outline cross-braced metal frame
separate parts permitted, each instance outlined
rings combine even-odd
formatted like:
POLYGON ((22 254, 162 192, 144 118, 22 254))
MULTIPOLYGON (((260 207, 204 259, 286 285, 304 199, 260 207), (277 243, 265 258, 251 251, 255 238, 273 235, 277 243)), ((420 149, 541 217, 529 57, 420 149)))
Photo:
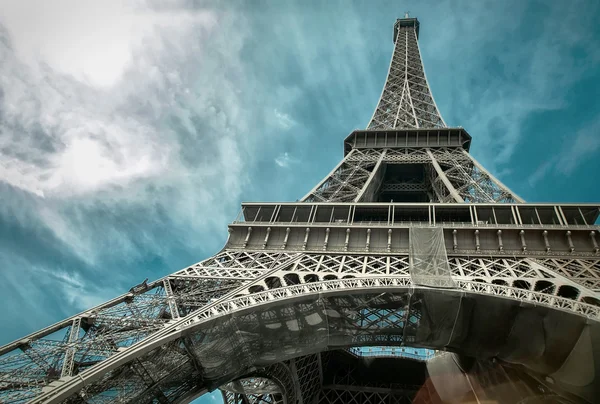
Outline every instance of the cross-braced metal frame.
POLYGON ((471 137, 463 128, 447 128, 429 90, 418 47, 419 21, 406 17, 394 25, 394 52, 382 94, 367 130, 352 132, 344 142, 345 156, 339 164, 298 203, 244 204, 241 215, 229 227, 229 241, 219 254, 156 281, 135 285, 128 293, 0 348, 0 403, 172 403, 187 402, 210 390, 220 388, 226 403, 438 403, 459 397, 475 401, 524 402, 561 397, 559 402, 590 402, 600 393, 594 370, 600 362, 600 262, 598 204, 527 204, 479 164, 469 153, 471 137), (428 356, 364 357, 361 349, 369 346, 426 348, 436 351, 428 356))
POLYGON ((427 81, 420 54, 418 39, 419 22, 416 18, 398 20, 394 28, 395 46, 386 81, 378 104, 367 128, 373 130, 403 128, 437 128, 446 126, 437 108, 427 81))

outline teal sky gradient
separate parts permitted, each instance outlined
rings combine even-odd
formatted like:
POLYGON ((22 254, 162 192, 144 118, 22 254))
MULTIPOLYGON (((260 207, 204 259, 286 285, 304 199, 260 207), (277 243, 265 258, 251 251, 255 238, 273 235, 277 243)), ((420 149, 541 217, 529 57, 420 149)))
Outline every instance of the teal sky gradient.
MULTIPOLYGON (((156 279, 217 253, 227 238, 226 224, 237 215, 242 201, 293 201, 303 196, 341 160, 343 139, 353 130, 366 127, 381 93, 393 48, 393 23, 407 11, 421 20, 420 45, 429 84, 440 111, 448 126, 462 126, 473 136, 471 154, 527 202, 599 202, 600 190, 595 181, 600 169, 600 4, 596 1, 325 1, 184 1, 140 3, 128 14, 112 6, 90 11, 77 2, 35 14, 35 30, 28 26, 30 7, 15 5, 0 10, 0 266, 3 274, 0 345, 118 295, 146 278, 156 279)), ((206 395, 197 402, 221 402, 206 395)))

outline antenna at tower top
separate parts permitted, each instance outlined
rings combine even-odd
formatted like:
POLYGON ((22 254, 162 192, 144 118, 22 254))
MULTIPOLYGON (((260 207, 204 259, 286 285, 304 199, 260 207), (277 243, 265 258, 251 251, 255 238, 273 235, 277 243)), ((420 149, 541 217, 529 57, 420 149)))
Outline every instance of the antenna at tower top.
POLYGON ((407 11, 406 10, 404 17, 405 18, 410 18, 409 13, 411 12, 407 11))

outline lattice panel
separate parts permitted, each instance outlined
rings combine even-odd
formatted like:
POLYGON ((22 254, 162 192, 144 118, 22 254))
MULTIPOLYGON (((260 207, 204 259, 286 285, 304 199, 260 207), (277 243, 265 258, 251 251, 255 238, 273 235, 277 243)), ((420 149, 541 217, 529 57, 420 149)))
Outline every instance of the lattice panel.
MULTIPOLYGON (((355 159, 346 157, 337 168, 337 169, 321 182, 318 187, 305 197, 303 198, 303 202, 352 202, 358 195, 367 182, 376 164, 370 160, 360 159, 355 159)), ((354 149, 351 154, 355 153, 354 149)))
POLYGON ((224 391, 223 394, 224 402, 228 404, 273 404, 286 403, 281 395, 261 394, 245 394, 227 391, 224 391))
POLYGON ((468 153, 461 151, 462 157, 457 153, 452 153, 446 154, 446 160, 437 160, 444 170, 444 174, 450 181, 456 190, 466 203, 509 203, 522 202, 522 200, 511 191, 500 183, 491 175, 479 167, 468 153))
MULTIPOLYGON (((471 282, 483 284, 470 290, 479 290, 487 284, 496 285, 488 291, 496 293, 495 286, 516 288, 525 291, 534 291, 549 298, 557 296, 593 305, 600 306, 600 301, 595 290, 589 286, 597 286, 596 278, 586 277, 585 267, 578 266, 578 273, 557 271, 550 265, 528 258, 504 257, 500 256, 492 257, 455 256, 447 258, 452 279, 461 281, 457 286, 471 288, 471 282), (577 274, 581 274, 579 281, 575 281, 577 274)), ((282 271, 273 273, 262 287, 250 286, 247 293, 259 293, 267 289, 275 289, 324 281, 332 281, 342 279, 394 276, 405 277, 407 282, 414 283, 410 268, 408 256, 368 254, 362 255, 351 254, 339 255, 317 254, 302 254, 294 266, 288 266, 282 271)), ((552 260, 551 264, 561 262, 565 268, 572 268, 579 260, 552 260)), ((441 286, 449 287, 447 275, 438 279, 432 277, 431 282, 439 282, 441 286)), ((598 265, 595 261, 586 265, 591 268, 598 265)))
POLYGON ((573 281, 579 284, 600 293, 600 260, 580 259, 563 259, 549 258, 545 259, 541 258, 537 258, 532 260, 563 275, 573 281))
POLYGON ((383 391, 367 391, 353 390, 331 389, 324 389, 319 401, 320 404, 378 404, 382 403, 397 404, 412 404, 412 395, 403 394, 400 392, 395 392, 391 390, 383 391))
POLYGON ((281 262, 293 259, 297 255, 292 252, 242 251, 236 251, 228 250, 222 252, 215 256, 189 267, 174 273, 171 277, 202 277, 211 278, 234 279, 240 280, 247 279, 252 279, 263 274, 281 262))
POLYGON ((304 272, 339 273, 339 275, 348 274, 388 274, 409 276, 408 256, 386 255, 336 255, 304 254, 301 258, 296 267, 289 270, 304 272))
POLYGON ((454 276, 468 277, 479 278, 477 277, 492 278, 533 278, 542 279, 557 278, 549 271, 545 271, 532 267, 528 261, 522 259, 502 258, 460 258, 456 257, 449 259, 451 270, 454 276))
POLYGON ((375 163, 378 161, 382 154, 385 149, 353 149, 351 153, 346 156, 345 159, 352 162, 369 161, 375 163))
MULTIPOLYGON (((24 402, 41 392, 41 387, 53 380, 57 380, 62 376, 75 375, 87 369, 160 330, 172 319, 170 299, 174 300, 179 315, 186 315, 207 304, 210 300, 223 295, 234 288, 240 286, 241 282, 236 280, 194 279, 173 279, 170 284, 173 295, 169 297, 162 283, 138 288, 137 294, 132 294, 118 303, 84 313, 66 326, 44 337, 23 342, 18 348, 0 357, 0 386, 4 387, 0 395, 0 401, 4 402, 19 403, 24 402), (72 332, 75 324, 76 331, 72 332)), ((114 387, 125 397, 138 393, 126 386, 114 387)), ((143 376, 137 367, 137 375, 143 376)))
POLYGON ((428 179, 429 177, 429 182, 433 191, 435 198, 434 202, 445 203, 452 203, 456 202, 454 197, 444 182, 441 176, 439 176, 435 170, 428 167, 427 174, 428 179))
MULTIPOLYGON (((384 182, 382 186, 392 190, 401 189, 406 190, 434 191, 434 202, 452 203, 456 201, 452 192, 445 182, 447 179, 460 197, 466 202, 477 203, 507 203, 522 202, 522 200, 490 174, 479 166, 468 153, 461 148, 427 148, 415 148, 385 149, 353 149, 345 158, 335 171, 326 178, 319 186, 303 199, 304 202, 352 202, 369 183, 369 179, 379 159, 386 164, 423 164, 426 170, 425 183, 404 183, 396 184, 384 182), (432 166, 432 159, 431 154, 442 170, 443 174, 446 178, 442 178, 432 166)), ((378 178, 379 182, 385 178, 378 178)))
POLYGON ((374 309, 370 310, 362 310, 357 318, 357 325, 362 329, 368 331, 372 329, 384 329, 388 328, 391 329, 402 330, 404 326, 408 316, 407 310, 401 309, 374 309))
POLYGON ((423 68, 415 28, 413 27, 401 27, 398 32, 387 79, 378 104, 367 129, 390 129, 397 128, 442 127, 446 126, 436 106, 430 91, 423 68))
POLYGON ((294 359, 294 363, 296 370, 303 402, 308 403, 312 403, 321 390, 321 385, 319 369, 319 362, 318 355, 309 355, 294 359))

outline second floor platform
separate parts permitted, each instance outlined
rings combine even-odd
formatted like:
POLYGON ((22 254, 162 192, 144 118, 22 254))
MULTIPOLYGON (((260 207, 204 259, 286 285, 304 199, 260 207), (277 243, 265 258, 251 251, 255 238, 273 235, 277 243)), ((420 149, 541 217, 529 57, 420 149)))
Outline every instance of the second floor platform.
POLYGON ((243 203, 241 212, 233 223, 284 225, 347 226, 405 227, 420 226, 481 227, 514 228, 586 228, 597 227, 600 223, 600 204, 575 204, 527 203, 500 204, 494 203, 467 203, 457 204, 435 203, 297 203, 243 203))

